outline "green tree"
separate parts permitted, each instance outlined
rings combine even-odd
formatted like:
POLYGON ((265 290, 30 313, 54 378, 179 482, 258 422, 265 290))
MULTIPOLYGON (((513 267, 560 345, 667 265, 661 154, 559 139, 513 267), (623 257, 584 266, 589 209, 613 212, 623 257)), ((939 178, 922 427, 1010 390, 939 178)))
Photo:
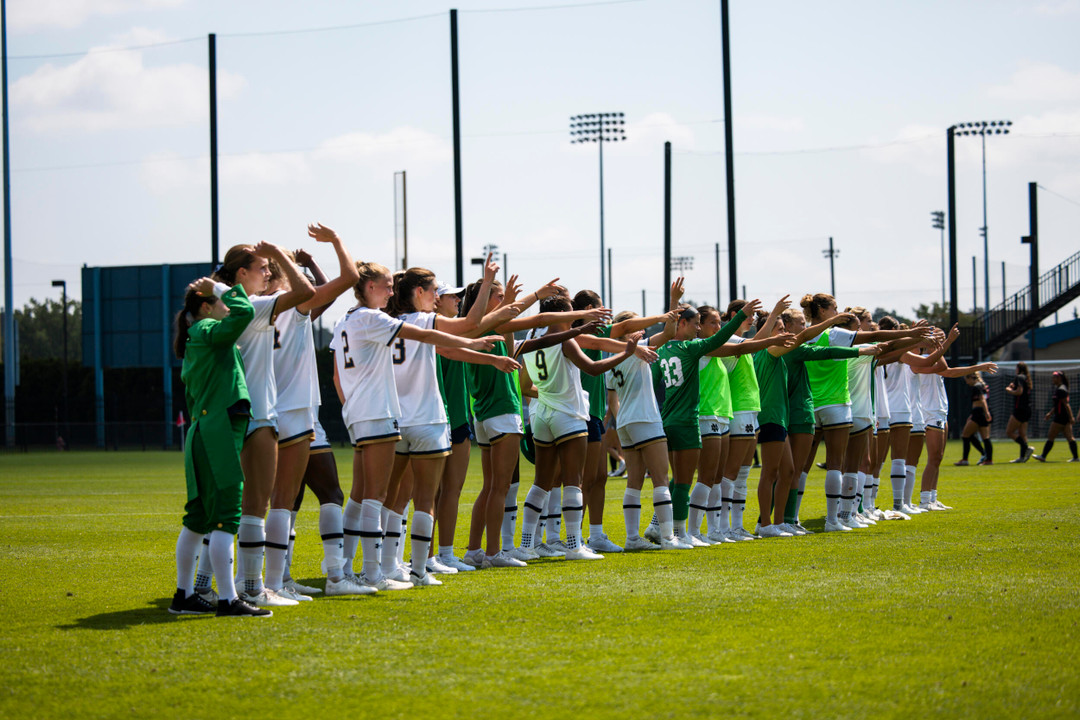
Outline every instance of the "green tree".
MULTIPOLYGON (((14 314, 18 330, 18 348, 21 359, 35 359, 50 358, 62 360, 64 349, 64 320, 62 302, 50 298, 41 303, 32 297, 21 310, 16 310, 14 314)), ((78 362, 81 357, 81 302, 69 299, 67 305, 68 361, 78 362)))
MULTIPOLYGON (((943 304, 936 302, 929 305, 921 304, 913 310, 917 318, 921 319, 925 319, 931 324, 947 330, 950 326, 950 311, 948 303, 943 304)), ((961 327, 969 327, 975 324, 975 316, 971 313, 960 312, 958 315, 958 325, 961 327)))
POLYGON ((872 313, 872 317, 875 322, 879 322, 884 316, 890 316, 901 323, 911 324, 912 320, 896 311, 880 307, 876 307, 872 313))

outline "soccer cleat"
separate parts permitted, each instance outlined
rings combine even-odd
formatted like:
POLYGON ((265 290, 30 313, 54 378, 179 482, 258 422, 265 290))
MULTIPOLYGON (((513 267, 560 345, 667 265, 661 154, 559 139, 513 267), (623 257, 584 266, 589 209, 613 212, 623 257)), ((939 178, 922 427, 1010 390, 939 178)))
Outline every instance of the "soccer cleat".
POLYGON ((868 527, 857 520, 853 515, 850 515, 846 518, 840 518, 840 523, 851 529, 864 529, 868 527))
POLYGON ((783 529, 781 525, 768 525, 757 528, 757 534, 762 538, 785 537, 792 537, 793 535, 783 529))
POLYGON ((439 554, 438 559, 445 566, 456 570, 459 572, 468 572, 477 569, 472 565, 466 564, 460 559, 453 555, 447 556, 439 554))
POLYGON ((661 538, 660 547, 664 550, 692 550, 694 546, 683 543, 677 536, 673 535, 667 538, 661 538))
POLYGON ((307 595, 302 594, 285 586, 280 589, 275 591, 279 596, 300 602, 311 601, 314 599, 307 595))
POLYGON ((481 549, 474 549, 466 552, 462 561, 465 564, 475 569, 482 568, 485 557, 484 551, 481 549))
POLYGON ((643 535, 644 538, 649 541, 655 543, 659 543, 661 539, 660 534, 660 530, 658 525, 650 524, 646 529, 643 535))
POLYGON ((1046 458, 1039 454, 1035 454, 1031 456, 1033 457, 1033 458, 1040 462, 1046 462, 1046 458))
POLYGON ((361 574, 360 581, 368 587, 372 587, 379 591, 394 591, 410 589, 413 587, 411 583, 398 581, 382 576, 375 580, 370 579, 361 574))
POLYGON ((355 576, 347 576, 338 581, 335 581, 328 578, 326 582, 325 591, 326 596, 366 595, 373 594, 377 592, 376 588, 362 584, 358 580, 355 576))
POLYGON ((1013 459, 1009 461, 1010 464, 1014 464, 1023 463, 1027 461, 1027 456, 1025 455, 1013 459))
POLYGON ((1068 463, 1076 463, 1080 462, 1080 458, 1077 457, 1073 457, 1066 461, 1068 463))
POLYGON ((427 559, 425 565, 426 571, 430 573, 441 574, 456 574, 458 570, 443 563, 438 556, 432 556, 427 559))
POLYGON ((565 553, 568 548, 566 544, 562 539, 556 539, 552 541, 547 543, 550 548, 555 551, 565 553))
POLYGON ((510 551, 510 556, 517 560, 524 562, 539 559, 540 556, 535 549, 519 547, 520 548, 515 548, 510 551))
POLYGON ((440 586, 444 584, 430 573, 426 573, 422 576, 413 571, 410 571, 410 581, 413 587, 419 587, 440 586))
POLYGON ((1035 452, 1034 448, 1029 446, 1024 456, 1024 463, 1031 459, 1035 452))
POLYGON ((567 549, 565 556, 565 560, 569 561, 574 560, 603 560, 604 556, 583 545, 575 549, 567 549))
POLYGON ((856 513, 854 517, 859 522, 866 526, 876 525, 876 520, 870 517, 864 513, 856 513))
POLYGON ((927 511, 925 511, 912 504, 906 504, 903 510, 909 514, 921 514, 927 511))
POLYGON ((850 532, 851 528, 845 525, 838 521, 837 523, 833 523, 826 521, 824 528, 824 532, 850 532))
POLYGON ((547 558, 562 557, 566 554, 564 550, 559 550, 546 543, 542 543, 534 548, 540 558, 547 558))
POLYGON ((299 602, 279 595, 268 588, 264 587, 256 593, 243 592, 239 593, 239 597, 246 602, 257 607, 277 607, 294 606, 299 604, 299 602))
POLYGON ((218 593, 212 588, 195 588, 195 592, 201 596, 206 601, 211 604, 212 607, 216 608, 220 599, 218 593))
POLYGON ((790 524, 794 529, 801 531, 801 535, 806 535, 815 534, 814 531, 811 531, 803 526, 797 521, 790 524))
POLYGON ((597 553, 620 553, 624 549, 611 541, 605 533, 598 536, 591 536, 586 544, 588 548, 597 553))
POLYGON ((945 505, 939 501, 935 500, 930 503, 937 510, 949 510, 954 509, 950 506, 945 505))
POLYGON ((993 461, 982 458, 977 464, 980 466, 993 465, 993 461))
POLYGON ((639 536, 637 537, 627 539, 624 550, 628 552, 639 551, 657 550, 661 547, 639 536))
POLYGON ((884 520, 910 520, 910 516, 901 511, 893 509, 883 510, 884 520))
POLYGON ((513 557, 507 550, 501 550, 497 553, 490 556, 486 556, 485 563, 485 567, 497 568, 510 567, 518 568, 522 567, 526 567, 526 563, 513 557))
POLYGON ((198 593, 194 593, 189 597, 185 597, 184 590, 178 589, 175 593, 171 604, 168 609, 169 613, 176 615, 195 614, 207 614, 215 611, 214 606, 207 601, 203 596, 198 593))
POLYGON ((968 466, 970 465, 969 461, 965 459, 961 459, 961 460, 955 462, 954 465, 957 466, 968 466))
POLYGON ((794 536, 801 536, 807 533, 797 528, 794 524, 788 523, 783 523, 778 526, 784 531, 794 536))
POLYGON ((759 539, 758 536, 747 531, 741 527, 736 527, 731 530, 731 535, 737 538, 737 539, 746 541, 759 539))
POLYGON ((391 573, 384 573, 384 576, 392 580, 400 582, 409 582, 409 571, 404 570, 401 566, 397 566, 391 573))
POLYGON ((705 537, 715 544, 734 543, 736 541, 723 532, 718 530, 711 531, 705 537))
POLYGON ((298 593, 306 595, 318 594, 323 592, 320 588, 304 585, 291 578, 283 583, 283 587, 288 588, 298 593))
POLYGON ((699 532, 689 534, 689 540, 694 547, 708 547, 717 544, 716 542, 712 541, 705 535, 699 532))
POLYGON ((270 617, 273 615, 272 611, 253 605, 238 597, 230 602, 223 600, 219 600, 216 613, 216 617, 270 617))
POLYGON ((625 474, 626 470, 626 464, 624 459, 620 459, 617 466, 615 470, 609 472, 607 477, 621 477, 625 474))
POLYGON ((918 505, 919 509, 929 512, 930 511, 937 511, 937 508, 933 506, 931 502, 925 502, 918 505))

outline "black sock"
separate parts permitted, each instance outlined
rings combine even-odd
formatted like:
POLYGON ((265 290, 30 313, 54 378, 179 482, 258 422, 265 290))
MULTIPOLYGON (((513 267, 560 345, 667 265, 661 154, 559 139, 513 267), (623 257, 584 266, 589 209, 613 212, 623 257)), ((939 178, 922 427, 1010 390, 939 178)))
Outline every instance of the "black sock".
POLYGON ((962 440, 963 444, 963 448, 962 461, 968 461, 971 447, 971 443, 970 438, 964 437, 962 440))
POLYGON ((1044 459, 1046 459, 1054 444, 1054 440, 1047 440, 1044 446, 1043 451, 1041 455, 1044 459))
POLYGON ((609 467, 611 472, 612 472, 616 469, 617 465, 616 461, 614 457, 609 455, 609 467))
POLYGON ((985 450, 982 443, 977 435, 972 435, 970 438, 971 445, 975 447, 975 449, 979 451, 980 455, 985 455, 985 450))
POLYGON ((1020 453, 1019 457, 1022 459, 1026 455, 1028 447, 1026 440, 1018 436, 1014 440, 1020 447, 1020 453))
POLYGON ((985 457, 987 462, 993 462, 993 448, 992 443, 990 438, 985 438, 983 442, 985 449, 985 457))
POLYGON ((1078 452, 1077 443, 1075 439, 1068 441, 1069 446, 1073 459, 1078 459, 1078 452))

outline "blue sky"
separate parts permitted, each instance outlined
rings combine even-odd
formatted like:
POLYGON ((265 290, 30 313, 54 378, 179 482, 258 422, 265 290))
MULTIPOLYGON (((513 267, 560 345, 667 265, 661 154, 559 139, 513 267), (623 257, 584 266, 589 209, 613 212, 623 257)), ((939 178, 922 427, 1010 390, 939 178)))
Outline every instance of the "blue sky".
MULTIPOLYGON (((452 281, 454 235, 448 7, 441 2, 214 2, 195 0, 15 0, 8 5, 15 303, 54 294, 49 281, 63 277, 77 296, 79 266, 197 261, 210 254, 205 34, 218 32, 222 247, 265 239, 294 248, 306 243, 305 223, 318 220, 340 231, 356 257, 394 263, 394 171, 408 171, 410 260, 452 281), (88 55, 29 57, 90 50, 88 55)), ((909 309, 941 297, 940 235, 930 227, 930 211, 946 208, 945 128, 957 121, 1011 119, 1014 133, 987 142, 992 305, 1001 301, 1001 261, 1012 293, 1027 278, 1027 182, 1040 182, 1041 263, 1046 269, 1076 251, 1080 209, 1080 1, 1043 2, 731 3, 739 283, 764 301, 828 288, 827 238, 837 245, 837 294, 841 303, 909 309)), ((606 238, 614 259, 614 308, 639 310, 644 288, 650 313, 660 308, 663 142, 673 142, 674 254, 695 256, 687 297, 715 302, 714 243, 722 243, 722 296, 728 298, 719 1, 653 0, 565 7, 573 2, 481 0, 460 3, 464 229, 467 256, 495 242, 529 287, 558 276, 573 290, 599 286, 597 147, 569 144, 568 116, 601 110, 626 112, 628 141, 605 148, 606 238)), ((982 303, 982 190, 979 139, 958 138, 960 307, 971 307, 971 255, 977 255, 982 303)))

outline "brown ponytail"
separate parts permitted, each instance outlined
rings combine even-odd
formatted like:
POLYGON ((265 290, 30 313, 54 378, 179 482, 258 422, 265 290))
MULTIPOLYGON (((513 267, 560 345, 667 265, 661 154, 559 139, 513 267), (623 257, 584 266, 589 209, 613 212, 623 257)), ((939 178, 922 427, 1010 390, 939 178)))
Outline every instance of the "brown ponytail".
POLYGON ((424 268, 415 267, 402 271, 394 272, 394 293, 390 300, 386 312, 393 317, 417 311, 414 302, 414 295, 417 288, 425 289, 436 282, 436 276, 432 271, 424 268))
POLYGON ((223 261, 213 273, 212 279, 230 286, 237 285, 236 276, 239 269, 249 267, 256 257, 251 246, 245 245, 237 245, 230 248, 226 253, 223 261))
POLYGON ((831 295, 823 293, 818 293, 814 294, 807 294, 802 297, 800 304, 807 319, 811 321, 818 320, 822 311, 836 305, 835 300, 831 295))
POLYGON ((185 356, 186 347, 190 327, 198 321, 198 316, 203 304, 212 301, 205 296, 199 295, 194 289, 189 289, 185 294, 183 307, 177 314, 175 318, 174 351, 176 357, 182 360, 185 356))

